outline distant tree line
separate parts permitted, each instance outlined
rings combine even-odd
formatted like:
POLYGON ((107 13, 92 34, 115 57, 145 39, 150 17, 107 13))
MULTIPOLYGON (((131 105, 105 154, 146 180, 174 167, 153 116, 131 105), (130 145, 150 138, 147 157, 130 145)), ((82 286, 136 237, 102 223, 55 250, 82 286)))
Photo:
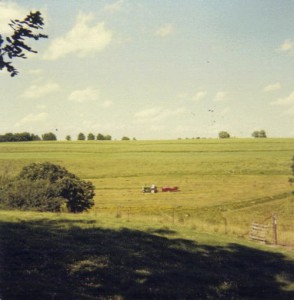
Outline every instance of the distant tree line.
MULTIPOLYGON (((6 133, 2 135, 0 135, 0 142, 17 142, 38 141, 56 141, 57 139, 57 135, 52 132, 45 133, 41 135, 41 137, 38 135, 27 132, 24 132, 20 133, 6 133)), ((88 140, 111 141, 112 140, 112 136, 107 134, 108 135, 106 135, 99 133, 96 136, 92 133, 90 133, 86 136, 84 133, 80 132, 77 137, 78 142, 79 141, 88 140)), ((122 140, 130 140, 130 138, 123 135, 122 140)), ((67 134, 66 139, 66 140, 71 141, 71 136, 67 134)), ((133 140, 137 140, 134 137, 133 140)))
MULTIPOLYGON (((92 133, 89 133, 87 136, 87 140, 112 140, 112 139, 111 135, 104 135, 100 133, 99 132, 96 136, 92 133)), ((86 135, 84 133, 80 132, 78 135, 77 140, 86 140, 86 135)), ((66 137, 67 140, 71 140, 71 137, 69 136, 66 137)))
POLYGON ((34 141, 38 141, 42 140, 44 141, 57 140, 57 138, 55 134, 51 132, 43 134, 41 139, 38 135, 37 135, 27 132, 24 132, 20 133, 6 133, 2 135, 0 135, 0 142, 21 142, 34 141))
POLYGON ((21 132, 23 133, 7 133, 3 135, 0 135, 0 142, 14 142, 31 141, 37 141, 42 139, 37 135, 26 132, 21 132))

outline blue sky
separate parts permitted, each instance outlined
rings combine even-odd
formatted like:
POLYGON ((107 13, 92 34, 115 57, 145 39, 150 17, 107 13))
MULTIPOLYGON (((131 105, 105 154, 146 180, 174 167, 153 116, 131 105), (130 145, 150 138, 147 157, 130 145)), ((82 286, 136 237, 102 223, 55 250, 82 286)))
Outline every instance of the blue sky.
POLYGON ((1 1, 0 2, 0 32, 5 36, 9 35, 8 19, 22 18, 31 10, 40 10, 45 18, 44 33, 49 34, 49 39, 30 43, 39 53, 35 55, 29 55, 29 59, 13 62, 21 73, 13 79, 4 71, 0 71, 1 107, 0 118, 1 122, 0 133, 28 131, 37 134, 53 131, 62 141, 68 133, 75 140, 79 132, 110 134, 115 140, 125 136, 140 139, 164 139, 202 137, 217 137, 219 131, 224 130, 237 137, 250 137, 253 131, 264 129, 270 137, 294 137, 294 1, 250 0, 184 0, 140 1, 130 0, 96 1, 92 0, 76 1, 55 0, 49 1, 1 1))

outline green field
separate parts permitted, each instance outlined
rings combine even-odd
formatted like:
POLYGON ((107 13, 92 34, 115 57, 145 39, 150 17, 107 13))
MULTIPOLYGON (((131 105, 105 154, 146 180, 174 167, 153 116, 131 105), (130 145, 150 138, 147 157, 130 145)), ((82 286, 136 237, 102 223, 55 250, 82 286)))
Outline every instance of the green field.
POLYGON ((167 225, 177 222, 206 231, 219 231, 241 235, 247 232, 252 222, 269 223, 272 213, 277 214, 279 225, 279 243, 291 246, 294 242, 293 227, 294 229, 292 188, 287 181, 291 174, 291 160, 294 154, 294 139, 232 139, 224 140, 208 139, 204 140, 155 141, 71 142, 7 143, 0 144, 1 172, 16 174, 23 165, 33 162, 50 161, 61 165, 84 179, 91 180, 96 187, 95 208, 91 211, 100 214, 111 213, 131 219, 144 217, 153 218, 167 225), (179 186, 181 192, 173 193, 141 194, 142 185, 154 184, 158 186, 179 186))
POLYGON ((23 166, 32 162, 52 162, 63 166, 83 179, 91 180, 96 188, 95 205, 91 211, 78 215, 0 211, 2 247, 2 262, 11 278, 1 277, 7 299, 141 299, 181 299, 195 299, 195 294, 200 299, 291 299, 294 292, 293 256, 294 238, 294 204, 293 187, 287 182, 292 173, 290 167, 294 153, 294 139, 203 139, 199 140, 157 141, 106 141, 5 143, 0 143, 0 173, 3 177, 16 175, 23 166), (267 236, 267 245, 261 245, 248 239, 251 222, 271 225, 271 214, 276 214, 278 221, 278 247, 271 246, 273 239, 271 229, 267 236), (40 298, 19 297, 21 292, 34 279, 37 284, 29 290, 30 295, 42 291, 40 298), (158 194, 143 194, 140 189, 145 185, 156 184, 159 188, 158 194), (164 193, 159 189, 163 186, 178 186, 181 191, 174 193, 164 193), (28 281, 13 291, 12 287, 23 275, 28 281), (25 255, 25 260, 14 259, 17 254, 25 255), (190 262, 196 265, 199 270, 191 270, 190 262), (123 258, 115 263, 115 253, 123 258), (177 290, 171 290, 175 283, 179 284, 177 290), (256 276, 256 282, 252 282, 250 278, 256 276), (53 279, 55 272, 62 273, 53 279), (7 259, 3 252, 11 254, 7 259), (68 286, 63 284, 68 277, 68 286), (243 268, 245 273, 237 273, 243 268))

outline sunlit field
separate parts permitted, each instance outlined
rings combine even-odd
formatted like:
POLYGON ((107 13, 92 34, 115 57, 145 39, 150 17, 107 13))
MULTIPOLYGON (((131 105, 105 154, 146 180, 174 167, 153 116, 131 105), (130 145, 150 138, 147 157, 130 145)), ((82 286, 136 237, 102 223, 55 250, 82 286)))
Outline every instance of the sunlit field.
POLYGON ((124 141, 0 143, 0 171, 1 179, 16 175, 24 165, 34 162, 51 162, 63 166, 83 179, 92 181, 96 187, 95 205, 89 212, 79 214, 12 211, 0 211, 0 299, 9 299, 86 299, 259 299, 292 299, 294 295, 293 277, 294 273, 294 223, 293 219, 294 207, 293 187, 289 183, 294 146, 294 139, 231 139, 227 140, 205 139, 199 140, 153 141, 124 141), (249 240, 249 233, 252 222, 270 225, 265 244, 249 240), (278 245, 273 245, 273 231, 271 225, 273 213, 277 218, 277 233, 278 245), (142 193, 142 186, 156 184, 159 193, 142 193), (178 186, 179 192, 161 192, 161 186, 178 186))
MULTIPOLYGON (((194 140, 159 141, 102 141, 58 142, 0 143, 1 170, 2 174, 15 174, 27 163, 48 161, 62 165, 82 178, 92 181, 96 187, 95 206, 89 213, 99 216, 110 215, 130 220, 147 218, 152 222, 158 222, 167 226, 174 224, 209 232, 217 232, 246 237, 253 221, 271 225, 271 215, 276 213, 278 220, 279 243, 283 245, 294 245, 294 223, 293 218, 294 208, 292 192, 294 188, 287 182, 292 173, 290 167, 294 153, 294 139, 196 139, 194 140), (160 191, 155 194, 145 194, 141 192, 142 186, 156 184, 160 191), (179 186, 180 192, 161 193, 161 186, 179 186)), ((267 241, 272 242, 271 231, 267 241)))

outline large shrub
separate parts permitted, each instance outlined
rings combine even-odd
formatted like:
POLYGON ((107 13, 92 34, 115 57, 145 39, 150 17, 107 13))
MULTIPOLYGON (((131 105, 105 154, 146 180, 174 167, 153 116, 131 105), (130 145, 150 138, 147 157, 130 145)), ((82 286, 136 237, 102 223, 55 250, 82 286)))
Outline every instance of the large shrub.
POLYGON ((49 211, 60 211, 63 205, 67 206, 68 211, 76 213, 86 210, 92 207, 94 203, 93 199, 94 195, 94 185, 90 182, 84 181, 75 175, 69 172, 61 166, 46 162, 47 163, 34 163, 24 167, 18 176, 2 187, 0 194, 0 199, 2 206, 3 206, 28 210, 49 211))
POLYGON ((56 212, 60 210, 64 202, 64 198, 60 197, 59 193, 55 189, 53 185, 44 180, 31 181, 22 179, 17 179, 19 180, 14 180, 5 185, 2 189, 0 194, 1 200, 1 206, 14 209, 56 212))

